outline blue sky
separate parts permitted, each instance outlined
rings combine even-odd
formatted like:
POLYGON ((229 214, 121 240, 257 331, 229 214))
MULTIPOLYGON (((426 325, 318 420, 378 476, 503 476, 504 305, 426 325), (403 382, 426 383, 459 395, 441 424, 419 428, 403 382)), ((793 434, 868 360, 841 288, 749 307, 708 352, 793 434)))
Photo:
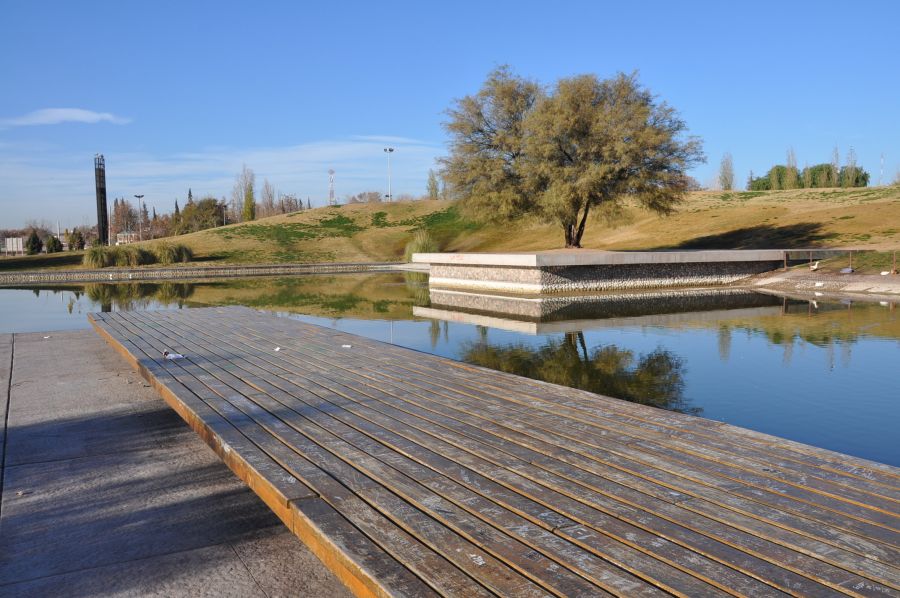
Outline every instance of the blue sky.
POLYGON ((337 195, 387 189, 385 145, 395 146, 393 194, 423 194, 428 170, 445 150, 442 115, 453 99, 476 91, 492 67, 508 63, 519 73, 548 84, 560 77, 588 72, 605 76, 638 70, 641 82, 680 111, 692 133, 701 136, 709 161, 692 172, 703 184, 713 180, 722 152, 732 152, 739 182, 783 159, 792 146, 800 164, 828 161, 835 145, 844 157, 851 145, 877 184, 882 152, 885 156, 885 180, 890 181, 900 167, 900 35, 900 4, 893 2, 643 2, 639 3, 453 2, 395 2, 323 3, 301 2, 33 2, 5 0, 0 31, 0 228, 23 225, 29 219, 61 220, 63 227, 95 221, 92 158, 97 151, 106 155, 110 197, 144 193, 147 203, 166 211, 192 187, 194 195, 227 196, 243 163, 284 193, 295 193, 320 205, 327 196, 327 169, 335 168, 337 195))

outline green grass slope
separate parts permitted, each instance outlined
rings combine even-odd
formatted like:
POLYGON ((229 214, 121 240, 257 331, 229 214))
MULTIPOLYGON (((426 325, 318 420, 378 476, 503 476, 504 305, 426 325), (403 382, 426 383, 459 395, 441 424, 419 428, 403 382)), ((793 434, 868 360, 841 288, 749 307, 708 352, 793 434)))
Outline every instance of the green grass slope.
MULTIPOLYGON (((616 249, 656 249, 845 247, 886 250, 900 247, 900 187, 843 190, 839 189, 762 192, 703 192, 691 194, 673 215, 662 217, 628 204, 618 214, 596 214, 587 227, 583 244, 587 248, 616 249)), ((561 248, 562 240, 561 228, 528 219, 497 225, 476 223, 461 216, 453 202, 423 201, 386 204, 354 204, 295 213, 178 237, 178 241, 188 244, 201 259, 246 262, 388 261, 402 259, 404 247, 417 229, 426 229, 444 251, 525 251, 561 248)))
MULTIPOLYGON (((690 194, 673 215, 662 217, 628 204, 616 214, 595 213, 588 226, 583 241, 584 248, 613 249, 797 248, 816 247, 888 250, 900 248, 900 186, 856 189, 820 189, 765 192, 701 192, 690 194)), ((219 263, 358 262, 402 260, 404 248, 417 230, 425 228, 443 251, 529 251, 561 248, 562 229, 527 218, 499 225, 476 223, 461 216, 452 201, 421 201, 384 204, 356 204, 321 208, 208 230, 165 240, 186 244, 192 249, 198 261, 219 263)), ((30 267, 73 267, 71 254, 0 259, 0 269, 24 269, 30 267)), ((162 241, 144 242, 149 246, 162 241)))

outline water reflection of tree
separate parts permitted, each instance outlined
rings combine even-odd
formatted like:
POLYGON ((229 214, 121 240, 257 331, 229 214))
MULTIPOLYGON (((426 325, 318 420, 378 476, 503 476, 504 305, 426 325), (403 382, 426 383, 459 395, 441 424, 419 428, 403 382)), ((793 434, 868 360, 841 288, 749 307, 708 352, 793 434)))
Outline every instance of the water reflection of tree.
POLYGON ((493 346, 483 341, 464 344, 462 359, 468 362, 498 370, 639 403, 686 413, 698 414, 702 409, 690 406, 683 396, 684 384, 684 363, 679 357, 666 350, 658 349, 648 354, 637 356, 633 351, 620 349, 611 344, 589 351, 582 332, 567 333, 563 339, 550 341, 545 345, 536 349, 523 344, 493 346))
POLYGON ((153 301, 167 305, 176 304, 180 307, 194 293, 195 285, 188 283, 163 282, 155 283, 86 284, 84 288, 86 296, 93 302, 101 305, 102 312, 110 312, 114 304, 119 310, 127 311, 146 308, 153 301))
POLYGON ((428 286, 428 273, 407 271, 403 273, 404 280, 407 288, 413 300, 413 305, 420 307, 428 307, 430 304, 430 298, 428 286))

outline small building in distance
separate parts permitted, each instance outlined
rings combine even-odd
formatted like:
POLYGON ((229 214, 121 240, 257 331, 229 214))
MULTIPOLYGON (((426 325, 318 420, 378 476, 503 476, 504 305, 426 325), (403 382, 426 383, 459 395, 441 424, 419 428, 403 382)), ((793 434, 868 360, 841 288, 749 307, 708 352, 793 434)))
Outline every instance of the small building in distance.
POLYGON ((138 233, 128 232, 118 233, 117 232, 115 245, 124 245, 134 243, 139 241, 139 237, 138 233))
POLYGON ((3 246, 5 256, 6 255, 19 255, 25 253, 24 246, 25 248, 25 237, 8 237, 4 239, 3 246))

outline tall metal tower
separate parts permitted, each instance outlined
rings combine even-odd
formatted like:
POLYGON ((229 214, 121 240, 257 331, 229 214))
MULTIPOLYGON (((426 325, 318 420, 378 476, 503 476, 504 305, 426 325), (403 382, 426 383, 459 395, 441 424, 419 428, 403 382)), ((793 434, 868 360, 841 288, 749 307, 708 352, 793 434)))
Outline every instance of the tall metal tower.
POLYGON ((329 195, 328 202, 330 206, 336 205, 335 193, 334 188, 334 178, 335 172, 332 168, 328 170, 329 178, 329 195))
POLYGON ((106 181, 105 172, 105 160, 103 154, 96 154, 94 159, 97 214, 98 239, 100 245, 109 245, 109 226, 107 208, 106 181))

